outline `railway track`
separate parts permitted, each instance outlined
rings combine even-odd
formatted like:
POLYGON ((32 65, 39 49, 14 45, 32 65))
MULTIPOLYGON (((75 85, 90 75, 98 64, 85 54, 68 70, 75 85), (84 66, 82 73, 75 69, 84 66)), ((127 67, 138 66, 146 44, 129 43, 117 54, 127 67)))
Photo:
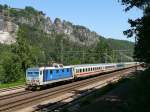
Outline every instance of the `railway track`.
POLYGON ((125 77, 129 75, 125 74, 127 73, 120 75, 120 77, 113 77, 113 81, 112 79, 108 79, 108 83, 107 81, 102 83, 99 83, 95 85, 92 87, 86 89, 82 92, 78 92, 78 91, 71 95, 63 98, 53 103, 44 105, 41 105, 40 108, 38 108, 34 111, 39 112, 44 112, 42 111, 46 112, 44 111, 49 112, 54 112, 56 111, 61 112, 61 111, 64 107, 67 108, 65 107, 70 107, 79 103, 77 102, 80 102, 80 98, 81 98, 90 94, 92 93, 90 92, 96 92, 96 90, 102 87, 103 87, 109 83, 112 83, 118 81, 122 76, 126 76, 125 77))
POLYGON ((95 77, 93 78, 83 80, 75 82, 60 86, 53 88, 47 89, 47 90, 32 92, 21 92, 13 95, 13 94, 9 96, 0 97, 0 112, 9 111, 11 112, 18 109, 23 108, 27 106, 30 106, 42 102, 40 101, 45 101, 45 100, 53 98, 66 93, 66 92, 73 91, 82 87, 88 86, 89 85, 93 83, 95 83, 99 81, 106 80, 108 78, 121 75, 122 73, 127 71, 131 69, 130 67, 130 69, 126 69, 124 70, 118 71, 104 75, 95 77))
POLYGON ((25 85, 20 85, 22 86, 19 86, 7 88, 0 89, 0 93, 3 92, 11 91, 14 90, 18 89, 25 88, 25 85))
POLYGON ((0 97, 0 101, 3 100, 8 99, 14 97, 21 96, 22 95, 31 93, 33 91, 29 91, 23 90, 25 91, 15 92, 17 93, 8 94, 1 96, 0 97))

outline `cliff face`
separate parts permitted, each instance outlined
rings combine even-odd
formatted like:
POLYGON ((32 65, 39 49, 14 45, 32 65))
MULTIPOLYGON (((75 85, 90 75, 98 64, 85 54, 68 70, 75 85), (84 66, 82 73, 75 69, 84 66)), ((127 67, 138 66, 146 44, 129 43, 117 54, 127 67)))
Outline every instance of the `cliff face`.
POLYGON ((61 19, 57 18, 56 18, 53 23, 50 18, 51 17, 46 17, 44 13, 40 11, 38 11, 31 7, 27 7, 24 9, 9 8, 7 7, 1 6, 0 9, 0 30, 1 34, 0 35, 2 35, 2 32, 7 32, 9 36, 7 36, 0 40, 1 43, 4 43, 9 44, 13 42, 15 42, 15 35, 20 24, 25 24, 35 28, 41 30, 46 33, 49 34, 55 33, 59 34, 63 34, 66 36, 63 36, 69 38, 70 41, 77 42, 80 44, 89 46, 90 45, 94 44, 99 41, 99 37, 101 37, 95 32, 90 31, 89 29, 83 26, 75 25, 74 26, 71 22, 65 21, 61 21, 61 19), (8 42, 7 42, 3 40, 8 40, 8 42))
POLYGON ((110 62, 120 62, 124 56, 124 61, 128 60, 132 57, 133 51, 134 48, 133 43, 123 41, 106 39, 102 37, 95 32, 83 26, 78 25, 74 25, 74 24, 68 21, 62 20, 60 18, 56 18, 53 22, 51 18, 46 16, 42 11, 38 11, 31 7, 26 7, 25 9, 21 9, 11 8, 5 5, 5 6, 0 5, 0 49, 5 51, 3 46, 6 46, 6 49, 8 49, 6 44, 11 44, 16 42, 16 34, 19 28, 22 32, 20 36, 21 37, 22 36, 26 38, 28 46, 31 46, 32 53, 35 53, 36 59, 40 63, 46 62, 49 60, 53 60, 56 62, 62 62, 63 58, 64 60, 63 64, 69 64, 90 63, 105 62, 105 58, 106 56, 109 61, 110 62), (126 50, 130 49, 129 53, 124 52, 124 53, 113 52, 113 50, 117 51, 118 50, 122 49, 120 50, 126 50), (105 52, 107 52, 107 56, 105 52))

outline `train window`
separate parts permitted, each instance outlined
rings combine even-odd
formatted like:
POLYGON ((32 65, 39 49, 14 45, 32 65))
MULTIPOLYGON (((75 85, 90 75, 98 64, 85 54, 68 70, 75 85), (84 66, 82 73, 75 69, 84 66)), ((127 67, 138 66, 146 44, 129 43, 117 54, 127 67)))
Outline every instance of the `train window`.
POLYGON ((80 72, 82 72, 82 69, 80 69, 80 72))
POLYGON ((67 68, 67 72, 69 72, 69 68, 67 68))
POLYGON ((62 69, 62 72, 64 72, 64 69, 62 69))
POLYGON ((90 68, 88 68, 88 71, 90 71, 90 68))
POLYGON ((88 68, 86 68, 86 73, 88 70, 88 68))
POLYGON ((85 70, 86 69, 83 69, 83 73, 85 70))
POLYGON ((56 73, 59 73, 59 70, 56 70, 56 73))
POLYGON ((52 72, 54 71, 50 70, 50 74, 54 73, 52 72))

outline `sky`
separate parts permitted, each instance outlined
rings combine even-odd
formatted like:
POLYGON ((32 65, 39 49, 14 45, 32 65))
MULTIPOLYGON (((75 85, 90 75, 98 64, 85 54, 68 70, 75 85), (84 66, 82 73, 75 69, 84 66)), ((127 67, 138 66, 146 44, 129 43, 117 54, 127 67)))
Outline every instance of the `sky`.
POLYGON ((123 31, 129 29, 130 27, 128 23, 128 19, 135 19, 142 16, 142 11, 139 11, 141 10, 135 8, 128 12, 124 12, 125 7, 120 4, 122 3, 118 3, 118 0, 0 0, 0 4, 6 4, 10 6, 11 7, 19 8, 23 8, 26 6, 31 6, 38 10, 43 11, 46 15, 50 17, 53 22, 56 17, 61 18, 61 20, 66 20, 72 22, 73 24, 85 26, 91 30, 97 32, 98 34, 107 38, 113 38, 117 39, 124 40, 134 41, 134 38, 128 38, 127 39, 125 35, 123 35, 123 31))

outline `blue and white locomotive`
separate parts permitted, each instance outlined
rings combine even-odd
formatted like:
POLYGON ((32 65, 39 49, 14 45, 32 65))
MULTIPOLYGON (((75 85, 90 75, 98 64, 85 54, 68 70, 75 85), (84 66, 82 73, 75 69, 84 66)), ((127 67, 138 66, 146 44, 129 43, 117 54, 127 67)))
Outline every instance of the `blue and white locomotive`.
POLYGON ((129 62, 125 63, 119 63, 101 64, 87 64, 81 65, 63 66, 55 63, 53 67, 44 67, 28 68, 26 71, 26 84, 28 88, 35 88, 40 87, 54 83, 62 81, 72 80, 76 78, 87 77, 91 76, 105 72, 113 71, 116 70, 131 67, 137 65, 137 63, 135 62, 129 62))
POLYGON ((33 87, 45 85, 61 81, 69 80, 73 79, 73 68, 70 66, 66 66, 64 67, 44 67, 32 68, 28 68, 26 71, 26 83, 28 86, 32 86, 33 87))

